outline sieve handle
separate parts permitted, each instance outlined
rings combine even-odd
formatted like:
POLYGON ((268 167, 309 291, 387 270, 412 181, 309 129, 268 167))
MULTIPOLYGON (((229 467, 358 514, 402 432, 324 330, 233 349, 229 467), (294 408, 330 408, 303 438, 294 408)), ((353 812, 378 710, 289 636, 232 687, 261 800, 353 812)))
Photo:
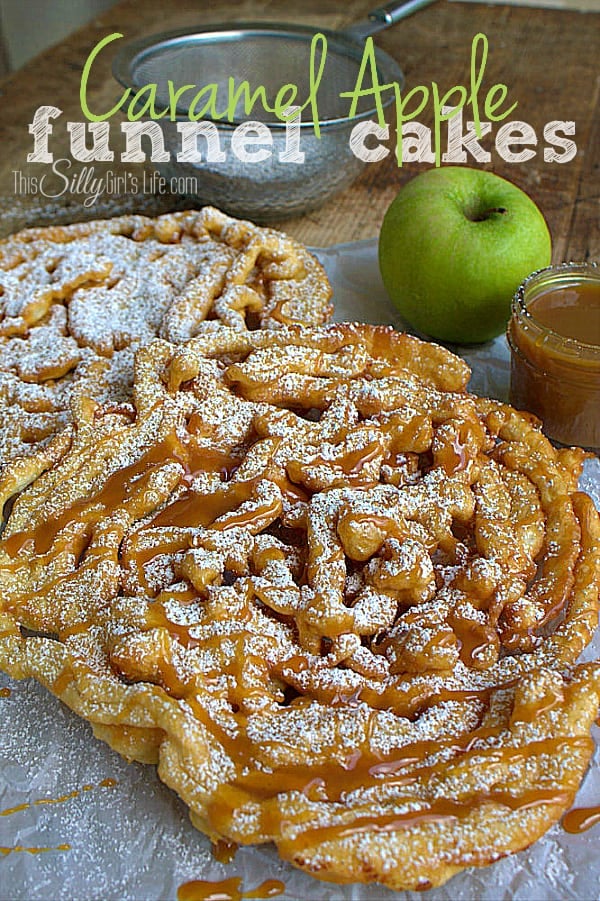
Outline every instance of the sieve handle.
POLYGON ((403 2, 393 2, 377 8, 368 13, 368 19, 339 30, 339 33, 355 41, 361 41, 374 34, 396 23, 407 16, 434 2, 434 0, 403 0, 403 2))

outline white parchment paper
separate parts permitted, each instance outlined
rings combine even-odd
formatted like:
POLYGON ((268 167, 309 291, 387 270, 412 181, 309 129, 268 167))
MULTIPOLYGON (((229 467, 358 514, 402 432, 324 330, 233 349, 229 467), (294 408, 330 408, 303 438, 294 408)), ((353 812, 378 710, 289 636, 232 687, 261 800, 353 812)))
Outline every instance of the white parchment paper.
MULTIPOLYGON (((128 763, 92 736, 90 727, 34 682, 13 682, 0 673, 0 686, 10 691, 0 698, 0 901, 36 901, 40 899, 118 901, 174 901, 178 885, 193 878, 217 880, 240 875, 246 890, 269 878, 282 880, 287 888, 282 898, 298 901, 476 901, 589 901, 600 897, 600 825, 580 836, 567 835, 558 825, 531 848, 482 870, 470 870, 454 878, 444 887, 424 894, 394 893, 380 887, 334 886, 319 882, 281 862, 272 847, 240 849, 232 863, 223 866, 211 857, 209 842, 189 824, 185 805, 157 779, 154 768, 128 763), (35 853, 11 848, 57 848, 68 843, 69 849, 35 853), (57 804, 34 804, 39 800, 71 796, 57 804), (105 779, 116 780, 114 785, 100 785, 105 779), (5 810, 28 805, 4 816, 5 810)), ((374 240, 317 250, 335 288, 336 320, 351 319, 404 326, 381 285, 374 240)), ((472 390, 506 400, 508 388, 508 352, 503 337, 478 348, 455 348, 473 366, 472 390)), ((600 754, 598 750, 576 801, 580 807, 600 803, 600 754)), ((600 460, 588 462, 581 486, 600 504, 600 460)), ((600 657, 600 635, 586 653, 588 659, 600 657)), ((594 727, 598 742, 600 730, 594 727)))

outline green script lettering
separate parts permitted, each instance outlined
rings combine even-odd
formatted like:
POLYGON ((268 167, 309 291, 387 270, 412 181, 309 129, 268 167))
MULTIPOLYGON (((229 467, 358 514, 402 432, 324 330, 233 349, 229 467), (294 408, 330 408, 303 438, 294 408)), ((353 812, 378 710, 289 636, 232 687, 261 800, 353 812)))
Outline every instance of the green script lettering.
POLYGON ((195 89, 196 85, 184 85, 176 89, 173 82, 170 78, 168 81, 169 102, 170 112, 170 120, 174 122, 177 118, 177 107, 180 97, 189 90, 195 89))
POLYGON ((188 109, 188 118, 192 121, 197 121, 206 117, 218 120, 224 117, 218 113, 216 108, 218 88, 218 84, 209 84, 196 93, 188 109), (196 112, 196 107, 205 96, 208 95, 208 99, 200 109, 196 112))
POLYGON ((300 115, 309 105, 311 109, 311 120, 313 124, 316 138, 320 138, 320 129, 317 97, 319 88, 322 78, 327 56, 327 39, 325 35, 321 33, 316 33, 311 42, 309 82, 309 95, 305 103, 300 106, 299 111, 296 115, 300 115), (322 48, 318 71, 316 69, 316 64, 317 48, 320 43, 322 48))
POLYGON ((268 105, 265 87, 260 85, 251 93, 249 82, 245 79, 236 88, 235 79, 229 76, 228 83, 228 87, 229 97, 227 109, 227 121, 231 123, 235 120, 236 109, 243 95, 244 112, 246 116, 251 115, 254 107, 259 99, 264 112, 274 112, 274 109, 268 105))
POLYGON ((105 46, 113 41, 123 37, 121 33, 115 32, 100 40, 95 46, 90 53, 83 68, 80 85, 80 103, 83 114, 90 121, 97 122, 107 120, 123 106, 127 100, 131 92, 129 88, 125 90, 119 101, 112 109, 105 113, 100 115, 93 114, 90 110, 87 101, 87 87, 90 71, 93 63, 96 57, 105 46))
POLYGON ((508 88, 506 84, 498 83, 491 88, 487 93, 484 104, 484 113, 486 118, 492 121, 500 121, 508 117, 516 108, 519 103, 516 102, 507 110, 502 113, 495 115, 496 110, 504 103, 508 93, 508 88), (495 93, 500 95, 498 100, 494 100, 495 93))
POLYGON ((165 108, 162 112, 156 112, 156 99, 157 85, 154 83, 149 83, 138 90, 132 98, 128 106, 127 117, 129 121, 136 121, 147 115, 151 120, 156 120, 162 118, 169 113, 169 107, 165 108), (146 94, 148 99, 142 102, 146 94))
POLYGON ((287 112, 288 108, 294 104, 298 93, 298 89, 296 85, 289 83, 282 86, 278 92, 275 100, 274 109, 275 114, 279 120, 284 122, 291 121, 301 114, 297 111, 291 114, 287 112))
POLYGON ((440 98, 438 86, 436 82, 432 82, 432 87, 434 114, 434 133, 435 163, 438 167, 441 163, 441 123, 449 120, 459 113, 466 103, 467 93, 467 89, 461 85, 456 85, 450 89, 440 98), (452 95, 457 92, 460 98, 456 106, 451 105, 451 110, 447 113, 443 113, 443 109, 448 106, 452 95))
POLYGON ((348 116, 351 118, 355 117, 359 98, 364 97, 373 97, 377 113, 378 125, 385 126, 385 120, 381 96, 384 91, 398 88, 397 83, 393 83, 381 85, 379 81, 373 38, 369 37, 366 41, 356 82, 352 91, 341 92, 339 97, 347 97, 352 99, 348 116), (368 68, 370 72, 372 85, 363 89, 363 81, 368 68))
POLYGON ((403 138, 402 129, 404 122, 412 121, 415 118, 424 110, 429 100, 429 89, 425 86, 416 86, 410 90, 403 100, 400 88, 399 83, 394 83, 396 102, 396 122, 397 132, 396 153, 397 165, 402 167, 403 143, 403 138), (406 113, 405 109, 411 99, 421 94, 421 102, 417 104, 416 108, 406 113))

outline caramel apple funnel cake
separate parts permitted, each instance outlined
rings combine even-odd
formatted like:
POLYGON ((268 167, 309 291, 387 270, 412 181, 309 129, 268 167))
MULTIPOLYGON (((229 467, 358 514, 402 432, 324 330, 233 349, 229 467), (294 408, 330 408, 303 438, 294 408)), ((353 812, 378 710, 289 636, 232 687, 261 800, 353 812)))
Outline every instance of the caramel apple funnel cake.
POLYGON ((220 323, 240 329, 273 328, 296 321, 309 325, 319 325, 329 318, 331 288, 319 263, 300 245, 280 233, 228 217, 212 207, 201 210, 169 214, 153 219, 134 215, 61 227, 28 229, 0 242, 0 402, 3 414, 0 429, 0 464, 49 444, 48 454, 55 455, 52 439, 68 424, 71 393, 78 390, 103 402, 119 403, 130 399, 134 349, 158 336, 177 344, 220 323))
POLYGON ((468 366, 447 351, 384 327, 344 324, 321 328, 239 331, 222 327, 180 346, 158 339, 136 353, 132 408, 119 409, 77 394, 62 453, 52 462, 43 449, 7 468, 0 485, 9 514, 0 546, 0 667, 16 678, 33 676, 93 725, 95 734, 129 759, 158 763, 159 776, 188 803, 193 823, 213 839, 242 844, 274 842, 283 858, 323 880, 377 882, 398 890, 438 886, 462 868, 487 864, 534 842, 570 806, 594 749, 590 731, 600 700, 600 664, 573 665, 596 627, 600 568, 599 518, 589 498, 575 489, 583 453, 552 448, 530 416, 466 393, 468 366))

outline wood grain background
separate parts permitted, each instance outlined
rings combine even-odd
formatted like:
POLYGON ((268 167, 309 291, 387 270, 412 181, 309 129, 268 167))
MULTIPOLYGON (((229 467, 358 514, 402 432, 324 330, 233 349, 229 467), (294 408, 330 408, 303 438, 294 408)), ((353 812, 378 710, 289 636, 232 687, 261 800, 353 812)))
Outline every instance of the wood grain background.
MULTIPOLYGON (((555 260, 600 258, 600 14, 510 6, 440 1, 377 36, 377 44, 399 61, 410 87, 437 81, 442 89, 468 81, 472 36, 481 31, 489 37, 490 51, 484 88, 503 81, 519 106, 514 116, 532 125, 541 141, 535 159, 522 164, 507 164, 492 150, 491 170, 515 182, 532 196, 545 213, 553 236, 555 260), (543 126, 553 119, 576 121, 578 154, 572 162, 562 165, 543 162, 543 126)), ((25 163, 32 142, 27 128, 39 104, 54 104, 65 112, 56 123, 51 145, 56 158, 69 155, 65 121, 83 119, 79 101, 80 72, 93 44, 112 31, 121 31, 127 39, 163 30, 206 22, 243 20, 296 21, 333 29, 360 19, 374 5, 373 0, 308 0, 295 6, 281 0, 243 0, 235 5, 219 0, 202 6, 193 0, 146 0, 142 7, 134 0, 124 0, 90 24, 1 82, 0 231, 5 234, 23 226, 117 214, 135 209, 152 212, 191 204, 189 198, 124 196, 102 200, 89 209, 83 208, 80 196, 64 196, 54 203, 35 195, 15 195, 13 169, 39 176, 47 168, 25 163)), ((376 236, 386 209, 401 185, 426 165, 413 163, 398 169, 392 153, 382 162, 368 165, 353 186, 312 214, 280 223, 290 234, 311 245, 324 245, 376 236)), ((90 102, 106 110, 121 93, 109 72, 113 52, 108 48, 94 64, 90 102)), ((126 167, 116 163, 94 165, 98 174, 105 168, 121 173, 126 167)), ((117 116, 112 131, 117 158, 120 145, 117 116)), ((421 115, 418 120, 431 126, 431 114, 421 115)))

